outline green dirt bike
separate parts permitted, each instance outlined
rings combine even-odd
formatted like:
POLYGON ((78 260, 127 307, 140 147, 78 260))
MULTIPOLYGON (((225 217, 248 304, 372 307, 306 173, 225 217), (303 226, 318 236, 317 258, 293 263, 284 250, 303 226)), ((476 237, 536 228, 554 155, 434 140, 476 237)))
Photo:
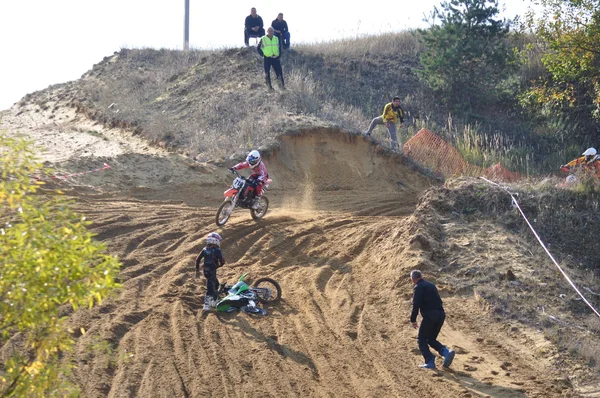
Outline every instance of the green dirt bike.
POLYGON ((255 281, 251 287, 244 280, 248 274, 246 273, 239 278, 238 282, 232 285, 222 284, 219 289, 219 296, 222 297, 217 303, 215 310, 218 312, 232 312, 238 310, 251 314, 263 315, 267 314, 266 310, 257 306, 258 303, 277 303, 281 297, 281 287, 276 281, 270 278, 261 278, 255 281))

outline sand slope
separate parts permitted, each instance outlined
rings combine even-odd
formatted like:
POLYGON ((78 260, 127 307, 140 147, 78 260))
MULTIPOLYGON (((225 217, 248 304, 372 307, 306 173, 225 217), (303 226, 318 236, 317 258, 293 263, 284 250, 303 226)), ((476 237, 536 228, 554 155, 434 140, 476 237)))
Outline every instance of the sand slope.
MULTIPOLYGON (((445 232, 429 219, 420 195, 437 182, 422 175, 401 156, 391 154, 360 137, 333 130, 312 130, 282 137, 278 148, 264 156, 274 182, 268 193, 272 208, 262 221, 254 222, 247 211, 236 212, 224 228, 214 227, 215 211, 230 178, 222 165, 190 165, 160 153, 152 154, 153 168, 134 152, 110 158, 116 167, 85 179, 96 194, 75 193, 77 209, 93 221, 92 230, 124 264, 121 272, 122 290, 95 309, 78 311, 70 315, 69 324, 76 332, 82 327, 87 333, 77 336, 76 350, 68 357, 78 365, 72 377, 81 387, 85 397, 308 397, 470 397, 576 396, 573 386, 542 357, 532 361, 540 347, 549 344, 536 331, 511 328, 489 315, 484 304, 471 294, 457 293, 450 276, 440 274, 436 268, 436 252, 445 232), (193 260, 203 245, 203 237, 213 229, 222 234, 227 265, 219 270, 220 281, 234 281, 240 274, 248 271, 253 279, 266 276, 276 279, 283 288, 282 303, 267 307, 268 317, 201 312, 205 279, 195 280, 193 260), (416 333, 408 324, 412 287, 407 276, 412 268, 420 268, 436 282, 444 298, 448 318, 439 340, 458 350, 451 370, 428 371, 416 368, 423 361, 416 347, 416 333), (161 180, 167 174, 174 178, 161 180)), ((83 158, 67 155, 70 167, 83 158)))

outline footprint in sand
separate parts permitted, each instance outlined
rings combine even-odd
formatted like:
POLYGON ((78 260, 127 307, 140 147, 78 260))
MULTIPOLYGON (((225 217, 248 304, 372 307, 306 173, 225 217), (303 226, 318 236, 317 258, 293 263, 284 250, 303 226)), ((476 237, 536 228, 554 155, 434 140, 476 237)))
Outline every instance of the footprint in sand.
POLYGON ((481 363, 485 361, 485 358, 483 357, 475 356, 471 356, 469 359, 470 362, 475 363, 481 363))
POLYGON ((507 361, 503 362, 500 366, 500 368, 504 370, 508 370, 508 368, 512 366, 512 363, 510 362, 505 362, 507 361))

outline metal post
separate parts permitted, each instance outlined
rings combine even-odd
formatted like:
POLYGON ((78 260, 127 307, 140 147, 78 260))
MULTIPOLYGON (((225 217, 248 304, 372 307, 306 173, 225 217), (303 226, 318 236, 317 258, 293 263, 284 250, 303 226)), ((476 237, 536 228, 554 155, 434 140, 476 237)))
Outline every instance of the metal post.
POLYGON ((183 47, 184 51, 190 50, 189 49, 189 0, 184 0, 185 2, 184 24, 184 43, 183 47))

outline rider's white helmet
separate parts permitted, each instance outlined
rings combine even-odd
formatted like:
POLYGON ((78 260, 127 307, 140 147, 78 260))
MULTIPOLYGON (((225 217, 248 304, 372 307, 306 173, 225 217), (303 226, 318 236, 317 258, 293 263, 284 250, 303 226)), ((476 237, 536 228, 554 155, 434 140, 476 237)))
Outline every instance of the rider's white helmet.
POLYGON ((596 149, 592 147, 593 148, 589 148, 581 155, 586 156, 595 156, 597 153, 596 149))
POLYGON ((258 166, 261 160, 261 156, 259 152, 257 150, 253 150, 247 155, 246 160, 250 166, 250 167, 254 168, 254 167, 258 166))
POLYGON ((212 244, 218 246, 220 246, 220 241, 221 243, 222 238, 219 234, 215 232, 212 232, 208 234, 206 238, 206 244, 208 245, 212 244))

